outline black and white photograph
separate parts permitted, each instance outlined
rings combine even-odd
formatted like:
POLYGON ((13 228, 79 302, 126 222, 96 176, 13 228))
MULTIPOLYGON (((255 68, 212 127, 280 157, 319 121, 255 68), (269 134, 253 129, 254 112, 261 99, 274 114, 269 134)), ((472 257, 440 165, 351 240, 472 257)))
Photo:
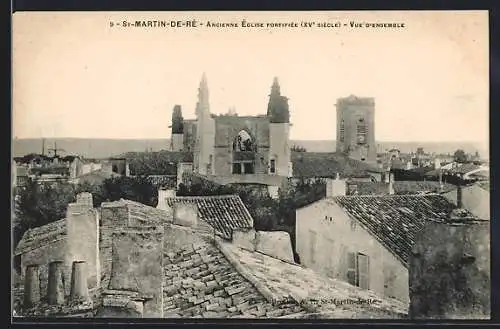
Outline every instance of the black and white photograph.
POLYGON ((25 11, 12 14, 12 45, 11 310, 12 318, 111 318, 196 319, 286 319, 425 320, 491 319, 489 79, 489 17, 486 11, 209 11, 103 12, 25 11))

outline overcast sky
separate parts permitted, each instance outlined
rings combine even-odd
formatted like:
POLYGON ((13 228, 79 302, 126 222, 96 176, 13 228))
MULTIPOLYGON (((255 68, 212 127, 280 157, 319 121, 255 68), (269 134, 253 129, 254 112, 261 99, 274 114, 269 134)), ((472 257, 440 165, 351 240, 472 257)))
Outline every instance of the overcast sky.
POLYGON ((335 102, 337 98, 352 95, 376 98, 376 138, 381 141, 488 141, 489 109, 488 12, 449 12, 360 12, 300 13, 296 12, 252 13, 245 12, 197 13, 49 13, 19 12, 13 15, 13 132, 18 138, 43 137, 126 138, 170 138, 171 113, 175 104, 181 105, 184 117, 193 119, 198 86, 202 73, 206 72, 210 94, 211 112, 224 114, 232 105, 240 115, 265 114, 273 77, 278 76, 283 94, 289 97, 293 139, 323 140, 336 138, 335 102), (194 19, 216 22, 239 22, 245 18, 249 21, 266 22, 314 21, 319 22, 404 22, 406 27, 401 29, 299 28, 276 29, 256 28, 130 28, 110 27, 109 21, 146 19, 161 20, 194 19))

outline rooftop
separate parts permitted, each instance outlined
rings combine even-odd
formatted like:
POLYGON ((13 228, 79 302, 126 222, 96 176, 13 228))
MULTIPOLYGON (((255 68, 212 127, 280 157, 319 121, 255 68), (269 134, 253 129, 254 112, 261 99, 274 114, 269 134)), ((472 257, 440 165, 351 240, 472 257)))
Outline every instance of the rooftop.
POLYGON ((240 318, 305 318, 317 315, 322 318, 393 318, 402 317, 406 314, 407 306, 395 300, 384 300, 369 291, 363 290, 340 281, 323 277, 309 269, 268 256, 258 252, 253 252, 242 249, 229 242, 206 237, 194 244, 189 244, 175 252, 166 253, 165 263, 164 317, 240 318))
MULTIPOLYGON (((417 231, 420 231, 428 220, 445 221, 456 207, 443 196, 436 194, 428 194, 426 195, 394 195, 372 196, 346 196, 336 197, 330 202, 335 202, 343 208, 349 215, 357 220, 369 231, 376 237, 404 263, 402 264, 408 265, 408 261, 417 231)), ((475 217, 471 213, 470 217, 475 217)))
MULTIPOLYGON (((445 193, 453 190, 456 188, 453 184, 445 183, 442 184, 442 189, 441 191, 439 182, 431 181, 395 181, 393 184, 395 194, 402 195, 410 194, 429 193, 445 193)), ((382 182, 353 182, 349 185, 355 185, 359 195, 388 195, 388 183, 382 182)))
POLYGON ((22 238, 18 244, 15 250, 15 254, 16 256, 37 248, 41 247, 60 240, 66 238, 66 218, 38 227, 32 228, 25 232, 22 238))
POLYGON ((174 203, 195 203, 198 208, 200 219, 206 222, 225 238, 231 238, 233 228, 253 228, 253 220, 247 209, 238 195, 222 195, 218 196, 185 196, 169 197, 165 199, 169 207, 173 207, 174 203))
POLYGON ((360 161, 348 158, 349 157, 336 153, 297 152, 292 152, 291 160, 293 164, 293 176, 307 178, 320 177, 324 178, 333 177, 338 173, 343 176, 364 176, 370 171, 377 171, 378 169, 360 161))

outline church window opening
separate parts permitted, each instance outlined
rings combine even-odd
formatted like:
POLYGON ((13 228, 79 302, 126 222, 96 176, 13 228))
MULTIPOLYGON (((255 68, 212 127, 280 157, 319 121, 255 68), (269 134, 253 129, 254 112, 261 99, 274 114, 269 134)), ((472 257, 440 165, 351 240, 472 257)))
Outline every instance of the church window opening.
POLYGON ((270 173, 275 173, 276 171, 276 161, 275 159, 271 159, 270 162, 270 173))
POLYGON ((360 146, 361 145, 366 143, 367 127, 364 119, 362 118, 360 118, 357 123, 357 142, 360 146))
POLYGON ((344 120, 342 120, 340 124, 340 133, 339 140, 342 142, 344 142, 344 137, 345 131, 344 124, 344 120))
POLYGON ((256 146, 250 134, 245 130, 241 130, 233 140, 233 174, 255 174, 255 160, 256 146))

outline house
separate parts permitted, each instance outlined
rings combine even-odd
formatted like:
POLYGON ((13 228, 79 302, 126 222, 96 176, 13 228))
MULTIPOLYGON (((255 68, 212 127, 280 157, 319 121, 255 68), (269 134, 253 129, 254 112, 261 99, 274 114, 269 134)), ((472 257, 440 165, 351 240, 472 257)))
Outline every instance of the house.
POLYGON ((291 160, 293 167, 293 174, 291 179, 292 183, 301 180, 311 180, 332 178, 339 174, 343 177, 349 177, 357 180, 374 181, 382 181, 382 175, 386 170, 381 169, 358 160, 352 159, 342 154, 336 153, 295 152, 293 152, 291 160))
MULTIPOLYGON (((296 318, 300 319, 329 318, 405 318, 408 306, 398 301, 382 298, 372 291, 363 290, 341 281, 325 277, 292 261, 289 237, 286 232, 261 232, 248 228, 214 228, 204 219, 214 215, 199 211, 198 206, 204 204, 204 200, 190 201, 176 199, 172 204, 172 211, 161 210, 125 200, 103 203, 98 211, 99 228, 83 225, 77 230, 67 230, 65 239, 71 246, 78 235, 92 234, 96 243, 90 251, 72 248, 73 260, 70 267, 56 258, 41 260, 33 259, 25 264, 22 277, 24 284, 22 306, 18 312, 23 316, 48 316, 53 315, 78 317, 223 318, 296 318), (97 271, 99 287, 91 291, 85 269, 87 266, 97 271), (40 278, 38 274, 43 266, 48 266, 48 275, 40 278), (62 279, 67 271, 72 280, 62 279), (51 286, 42 292, 40 285, 51 286), (232 232, 229 237, 223 232, 232 232), (41 298, 45 294, 47 299, 41 298)), ((227 219, 218 223, 233 223, 242 215, 235 212, 231 203, 223 202, 221 215, 227 219)), ((77 202, 88 204, 81 196, 77 202)), ((210 205, 205 205, 205 211, 210 211, 210 205)), ((19 296, 18 287, 14 296, 19 296)), ((79 210, 83 206, 72 206, 79 210)))
MULTIPOLYGON (((453 191, 456 189, 455 185, 447 183, 441 183, 434 181, 395 181, 391 184, 395 194, 399 195, 410 194, 440 193, 445 193, 453 191)), ((358 195, 385 195, 390 194, 390 183, 386 182, 359 182, 347 180, 348 188, 348 194, 351 195, 357 194, 358 195)))
POLYGON ((29 171, 27 167, 25 166, 16 166, 15 171, 15 180, 14 182, 15 186, 20 187, 26 186, 27 182, 28 184, 29 176, 29 171))
POLYGON ((409 302, 408 269, 408 259, 416 233, 421 229, 426 221, 432 219, 445 219, 456 206, 439 194, 407 195, 362 195, 346 196, 346 181, 341 179, 327 181, 327 197, 305 207, 296 210, 296 249, 302 264, 328 276, 349 282, 364 289, 370 289, 383 296, 395 298, 404 302, 409 302))

